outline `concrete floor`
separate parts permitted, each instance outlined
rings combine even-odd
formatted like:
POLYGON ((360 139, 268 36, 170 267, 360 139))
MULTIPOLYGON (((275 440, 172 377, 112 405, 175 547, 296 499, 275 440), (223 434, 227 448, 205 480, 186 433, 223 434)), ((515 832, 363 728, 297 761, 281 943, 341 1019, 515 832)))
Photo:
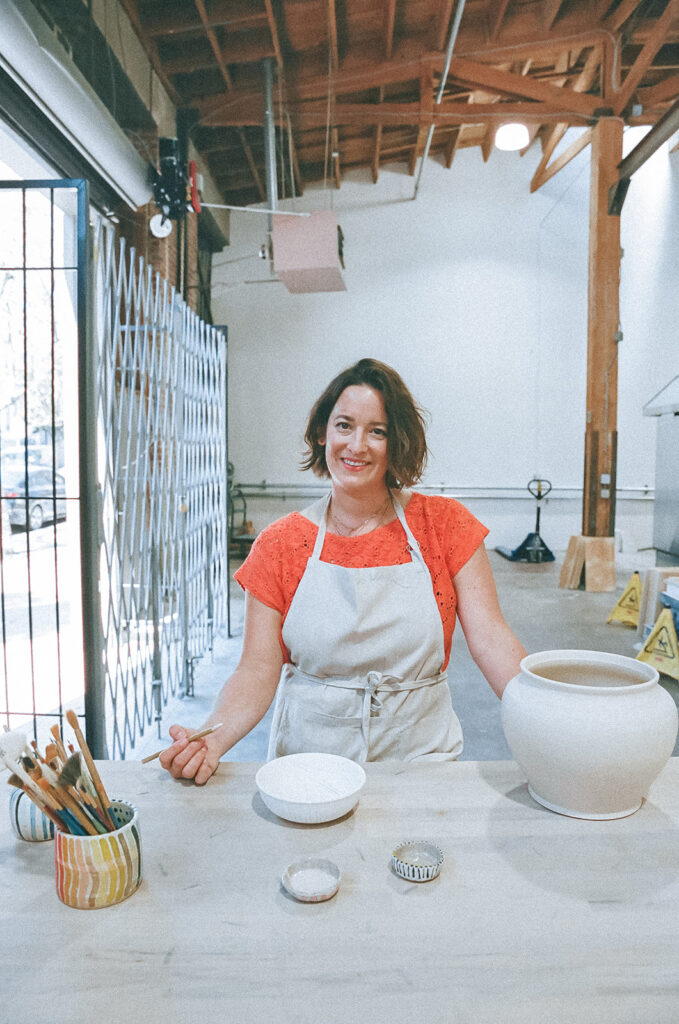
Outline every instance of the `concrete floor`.
MULTIPOLYGON (((617 590, 615 594, 567 590, 558 588, 559 573, 564 553, 556 553, 556 562, 539 564, 512 563, 490 550, 490 557, 504 615, 528 651, 574 648, 604 651, 635 657, 636 630, 617 623, 607 625, 606 620, 634 570, 647 567, 636 563, 626 566, 623 558, 617 561, 617 590)), ((462 759, 487 760, 511 758, 500 722, 500 704, 471 658, 462 631, 458 628, 455 633, 449 675, 454 707, 462 723, 465 745, 462 759)), ((238 585, 232 582, 232 638, 223 637, 217 640, 212 657, 207 656, 196 667, 193 698, 172 700, 164 712, 160 742, 155 729, 151 729, 128 755, 128 759, 140 758, 166 744, 168 727, 175 721, 193 727, 204 721, 222 684, 236 665, 240 654, 243 613, 243 595, 238 585)), ((228 753, 225 759, 243 761, 265 761, 271 709, 257 727, 228 753)), ((664 675, 661 680, 679 705, 679 684, 664 675)), ((238 563, 232 561, 231 570, 235 571, 238 563)), ((679 741, 673 754, 679 754, 679 741)))

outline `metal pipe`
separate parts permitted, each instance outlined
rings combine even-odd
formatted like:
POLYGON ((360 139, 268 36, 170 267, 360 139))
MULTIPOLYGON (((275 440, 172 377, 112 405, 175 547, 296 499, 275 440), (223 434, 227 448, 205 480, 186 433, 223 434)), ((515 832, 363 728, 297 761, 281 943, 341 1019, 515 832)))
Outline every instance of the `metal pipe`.
MULTIPOLYGON (((429 494, 445 494, 461 499, 504 499, 511 500, 530 497, 525 486, 508 485, 505 487, 499 486, 456 485, 443 483, 438 485, 419 485, 417 490, 429 494)), ((248 497, 257 498, 292 498, 299 497, 307 499, 321 496, 327 492, 327 488, 322 484, 271 483, 263 481, 255 483, 240 482, 235 485, 248 497)), ((654 491, 651 487, 617 487, 618 497, 622 500, 653 500, 654 491)), ((550 499, 577 498, 582 495, 582 486, 572 485, 554 486, 550 494, 550 499)))
MULTIPOLYGON (((454 47, 457 37, 466 0, 459 0, 451 28, 447 48, 444 69, 440 80, 439 87, 435 102, 440 105, 452 57, 454 47)), ((435 128, 433 123, 429 129, 424 151, 422 156, 414 190, 413 199, 417 197, 421 177, 431 144, 435 128)))
POLYGON ((272 232, 273 222, 273 213, 277 211, 277 204, 278 200, 277 189, 275 142, 275 129, 273 103, 273 58, 265 58, 263 61, 265 104, 264 117, 264 125, 265 163, 267 199, 269 209, 268 218, 268 231, 272 232))
POLYGON ((249 213, 264 214, 271 214, 276 213, 281 215, 301 217, 307 217, 312 216, 310 212, 287 211, 275 209, 266 209, 258 207, 250 207, 227 204, 207 203, 201 201, 201 208, 213 208, 224 209, 249 213))
POLYGON ((679 130, 679 100, 677 100, 662 116, 638 144, 618 165, 619 178, 630 177, 637 170, 653 155, 660 146, 679 130))
POLYGON ((609 189, 608 200, 608 213, 614 215, 620 215, 631 180, 632 176, 657 150, 666 141, 679 129, 679 101, 676 101, 663 115, 631 152, 617 165, 618 179, 609 189))
POLYGON ((87 181, 77 180, 69 183, 77 187, 77 268, 77 330, 78 336, 79 444, 81 565, 81 579, 85 690, 84 694, 86 739, 94 758, 104 759, 108 758, 105 718, 105 685, 103 655, 104 647, 99 587, 100 531, 100 491, 98 484, 95 438, 97 430, 97 408, 96 389, 97 375, 96 354, 93 335, 94 313, 94 274, 91 236, 89 228, 89 194, 87 181))

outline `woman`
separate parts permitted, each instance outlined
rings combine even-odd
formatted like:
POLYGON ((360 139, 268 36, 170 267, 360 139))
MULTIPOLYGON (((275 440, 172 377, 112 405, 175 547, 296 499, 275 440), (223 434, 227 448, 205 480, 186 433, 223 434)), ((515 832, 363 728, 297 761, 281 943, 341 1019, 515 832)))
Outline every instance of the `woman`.
POLYGON ((243 653, 236 670, 224 686, 205 725, 224 723, 204 740, 187 743, 188 731, 177 724, 169 729, 175 743, 160 757, 161 764, 174 776, 206 783, 223 755, 262 719, 277 692, 269 749, 269 758, 311 749, 336 753, 358 760, 453 760, 462 752, 462 732, 451 703, 445 672, 457 615, 473 657, 499 698, 526 653, 502 616, 484 543, 488 530, 456 500, 407 490, 421 477, 427 454, 423 415, 396 371, 374 359, 363 359, 332 380, 311 411, 305 437, 309 449, 302 467, 331 480, 331 492, 302 512, 290 514, 263 530, 235 577, 247 592, 243 653))

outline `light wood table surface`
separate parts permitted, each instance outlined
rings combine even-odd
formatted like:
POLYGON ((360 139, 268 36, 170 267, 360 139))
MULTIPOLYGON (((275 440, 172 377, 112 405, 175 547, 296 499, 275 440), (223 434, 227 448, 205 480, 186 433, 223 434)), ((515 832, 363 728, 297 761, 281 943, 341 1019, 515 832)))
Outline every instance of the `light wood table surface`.
POLYGON ((135 802, 140 814, 145 880, 132 898, 112 908, 81 912, 61 905, 55 893, 53 843, 30 844, 14 838, 6 812, 0 821, 0 889, 2 904, 0 1022, 38 1021, 221 1024, 522 1024, 676 1024, 679 1019, 679 759, 671 759, 638 812, 625 819, 601 822, 573 819, 547 811, 530 798, 520 769, 512 762, 367 765, 367 783, 355 812, 332 824, 308 826, 285 823, 266 810, 255 788, 256 764, 222 762, 216 775, 203 789, 174 781, 156 764, 101 762, 99 768, 110 796, 135 802), (279 885, 288 863, 306 854, 331 858, 343 871, 340 891, 329 903, 297 904, 279 885), (415 885, 398 878, 389 867, 392 847, 407 837, 436 841, 446 856, 439 879, 415 885))

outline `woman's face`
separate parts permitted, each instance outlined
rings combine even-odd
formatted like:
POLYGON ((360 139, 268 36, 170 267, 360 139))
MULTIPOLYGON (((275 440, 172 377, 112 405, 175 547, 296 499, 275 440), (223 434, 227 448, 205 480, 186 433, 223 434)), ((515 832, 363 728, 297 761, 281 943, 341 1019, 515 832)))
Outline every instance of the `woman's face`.
POLYGON ((387 469, 387 438, 388 422, 381 393, 366 385, 352 385, 343 391, 329 417, 325 437, 320 439, 320 443, 325 444, 325 453, 328 470, 335 485, 352 491, 381 492, 384 488, 387 469))

